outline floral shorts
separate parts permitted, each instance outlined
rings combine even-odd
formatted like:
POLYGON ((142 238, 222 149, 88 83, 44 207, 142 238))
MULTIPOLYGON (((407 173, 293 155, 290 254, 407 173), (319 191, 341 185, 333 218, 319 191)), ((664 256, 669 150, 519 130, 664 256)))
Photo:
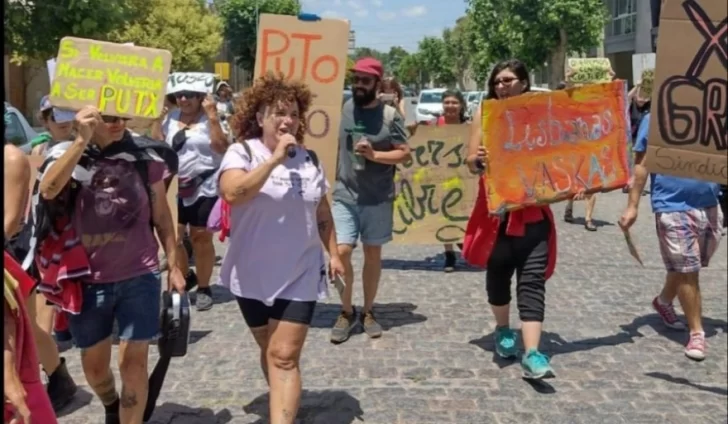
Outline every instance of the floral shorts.
POLYGON ((707 267, 711 258, 718 248, 722 235, 722 227, 723 215, 721 209, 717 207, 697 209, 681 212, 658 213, 655 215, 657 232, 661 254, 663 261, 668 272, 688 273, 697 272, 703 267, 707 267))

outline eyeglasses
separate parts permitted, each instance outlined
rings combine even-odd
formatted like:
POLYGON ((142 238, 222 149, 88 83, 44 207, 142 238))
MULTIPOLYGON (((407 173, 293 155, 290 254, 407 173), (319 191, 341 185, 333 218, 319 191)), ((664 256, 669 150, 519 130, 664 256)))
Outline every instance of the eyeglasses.
POLYGON ((123 122, 125 123, 130 119, 126 118, 118 117, 116 116, 102 115, 102 119, 104 123, 111 124, 112 124, 119 122, 123 122))
POLYGON ((364 85, 368 85, 372 83, 375 79, 373 77, 365 76, 359 77, 361 76, 352 76, 351 80, 353 84, 358 84, 360 83, 364 85))
POLYGON ((182 91, 180 92, 174 93, 175 98, 180 99, 180 98, 193 99, 199 97, 199 93, 188 91, 182 91))
POLYGON ((494 81, 494 86, 497 86, 502 83, 504 85, 509 85, 513 83, 515 81, 519 79, 515 77, 502 77, 504 78, 499 78, 495 80, 494 81))

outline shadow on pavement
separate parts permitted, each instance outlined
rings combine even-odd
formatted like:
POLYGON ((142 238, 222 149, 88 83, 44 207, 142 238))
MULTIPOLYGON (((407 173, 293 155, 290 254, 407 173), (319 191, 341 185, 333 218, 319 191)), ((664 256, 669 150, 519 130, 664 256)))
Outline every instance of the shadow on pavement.
POLYGON ((665 373, 655 372, 651 372, 644 374, 647 376, 663 380, 672 383, 688 386, 699 390, 708 392, 723 396, 728 396, 728 390, 724 388, 718 387, 707 386, 691 382, 685 378, 675 377, 665 373))
MULTIPOLYGON (((599 228, 609 226, 613 226, 616 225, 610 222, 592 218, 592 222, 595 227, 599 228)), ((564 222, 563 219, 561 221, 565 224, 584 226, 586 222, 584 217, 574 217, 574 220, 571 222, 564 222)))
MULTIPOLYGON (((443 272, 443 269, 445 261, 444 252, 433 256, 426 257, 420 260, 385 259, 382 260, 382 269, 409 270, 443 272)), ((463 261, 459 252, 456 252, 458 259, 454 273, 461 272, 484 272, 484 270, 478 268, 472 267, 463 261)))
MULTIPOLYGON (((411 303, 397 303, 381 304, 375 303, 373 309, 376 319, 385 331, 390 329, 407 325, 422 323, 427 320, 426 316, 414 312, 418 306, 411 303)), ((328 329, 332 328, 341 311, 341 304, 334 304, 318 303, 315 311, 313 320, 311 324, 311 328, 319 328, 328 329)), ((357 334, 361 332, 361 327, 352 332, 352 334, 357 334)), ((357 308, 358 313, 361 308, 357 308)))
MULTIPOLYGON (((625 331, 632 337, 641 337, 645 336, 638 330, 644 326, 649 326, 656 332, 662 336, 678 344, 683 345, 687 342, 688 336, 687 331, 671 330, 664 325, 658 314, 652 313, 635 318, 632 323, 620 326, 625 331)), ((706 338, 710 338, 716 336, 719 332, 724 333, 728 332, 728 322, 722 320, 705 317, 702 317, 702 323, 706 338)))
MULTIPOLYGON (((57 417, 60 418, 65 416, 70 415, 90 404, 93 399, 93 395, 84 388, 82 387, 78 387, 77 391, 71 402, 57 413, 57 417)), ((78 384, 82 383, 77 381, 76 383, 78 384)))
MULTIPOLYGON (((296 424, 349 424, 359 421, 364 421, 363 411, 358 400, 346 392, 338 390, 312 391, 304 390, 302 395, 301 404, 297 415, 296 424)), ((265 393, 257 398, 243 408, 246 413, 256 415, 261 418, 253 424, 267 424, 269 420, 269 395, 265 393)))
POLYGON ((156 407, 153 415, 147 423, 152 424, 225 424, 231 422, 233 418, 229 410, 225 408, 216 413, 208 408, 193 408, 173 403, 165 403, 156 407))

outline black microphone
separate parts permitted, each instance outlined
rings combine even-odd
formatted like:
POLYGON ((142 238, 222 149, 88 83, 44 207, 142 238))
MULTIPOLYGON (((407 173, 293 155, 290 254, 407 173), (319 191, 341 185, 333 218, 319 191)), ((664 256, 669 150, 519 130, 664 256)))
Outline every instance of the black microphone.
POLYGON ((294 145, 287 147, 287 156, 290 158, 294 158, 296 155, 297 154, 295 145, 294 145))

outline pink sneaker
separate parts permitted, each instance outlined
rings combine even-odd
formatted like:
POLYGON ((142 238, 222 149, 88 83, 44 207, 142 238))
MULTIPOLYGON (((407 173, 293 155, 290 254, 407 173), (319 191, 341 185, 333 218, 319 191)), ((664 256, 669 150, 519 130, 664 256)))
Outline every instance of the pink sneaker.
POLYGON ((705 359, 705 353, 706 345, 704 332, 690 333, 690 338, 686 346, 685 351, 685 355, 689 358, 696 361, 701 361, 705 359))
POLYGON ((681 321, 679 319, 672 304, 663 304, 660 300, 658 295, 652 300, 652 305, 661 318, 665 326, 672 329, 679 330, 685 330, 686 328, 685 324, 681 321))

